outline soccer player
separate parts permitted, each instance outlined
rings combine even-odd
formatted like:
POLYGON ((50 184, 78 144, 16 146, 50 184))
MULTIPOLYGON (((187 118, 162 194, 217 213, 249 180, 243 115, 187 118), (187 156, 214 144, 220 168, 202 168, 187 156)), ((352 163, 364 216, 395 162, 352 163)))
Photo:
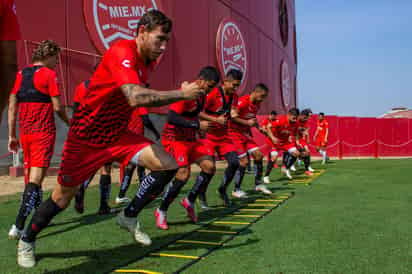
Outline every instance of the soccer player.
POLYGON ((299 114, 299 110, 297 108, 293 108, 288 111, 287 115, 278 116, 278 119, 267 125, 268 132, 269 138, 273 141, 273 145, 277 150, 275 151, 283 151, 283 161, 284 167, 282 167, 282 171, 288 179, 293 179, 290 173, 290 169, 300 155, 300 153, 296 147, 296 142, 297 118, 299 114))
MULTIPOLYGON (((203 145, 209 148, 213 153, 217 153, 219 157, 225 158, 228 164, 224 174, 222 182, 218 190, 219 195, 226 207, 231 206, 231 201, 227 193, 227 187, 233 179, 239 166, 239 160, 238 155, 240 152, 233 143, 232 139, 228 131, 228 125, 227 123, 230 118, 232 107, 237 106, 238 98, 236 92, 239 87, 243 77, 243 73, 239 70, 235 69, 231 69, 227 73, 222 85, 213 89, 206 97, 204 111, 199 114, 200 118, 211 122, 205 137, 202 141, 203 145)), ((207 209, 206 192, 210 180, 200 180, 199 177, 196 181, 202 183, 199 185, 195 184, 193 191, 198 193, 202 208, 207 209)))
POLYGON ((303 161, 305 168, 305 174, 309 176, 312 176, 314 171, 311 167, 311 159, 309 145, 308 147, 309 141, 309 131, 308 120, 310 119, 312 112, 310 109, 305 109, 300 112, 300 113, 298 117, 297 126, 298 127, 296 143, 298 149, 300 153, 300 157, 299 158, 303 161))
POLYGON ((267 127, 269 123, 271 123, 277 119, 277 112, 273 110, 267 118, 262 121, 261 126, 264 131, 264 133, 266 136, 266 144, 270 147, 269 152, 267 158, 268 160, 266 169, 265 174, 263 178, 264 183, 266 184, 270 184, 270 174, 273 168, 278 168, 277 162, 279 155, 277 148, 273 146, 273 143, 268 134, 268 129, 267 127))
POLYGON ((16 14, 15 4, 14 0, 0 0, 0 124, 1 126, 3 112, 7 105, 9 97, 9 93, 12 89, 18 68, 17 63, 17 54, 16 41, 21 39, 21 36, 18 22, 16 14))
POLYGON ((316 149, 322 156, 322 164, 325 164, 327 160, 327 152, 326 152, 328 140, 329 132, 329 124, 325 117, 325 113, 321 112, 318 117, 317 126, 314 136, 314 140, 316 149))
MULTIPOLYGON (((128 129, 138 135, 144 136, 145 127, 152 131, 155 136, 157 140, 161 138, 159 133, 150 119, 148 109, 143 107, 139 107, 134 110, 131 121, 129 122, 128 129)), ((130 163, 129 164, 120 166, 121 174, 120 178, 121 182, 119 193, 116 199, 116 204, 125 204, 130 202, 129 198, 125 196, 128 189, 131 183, 132 177, 136 166, 130 163)), ((145 168, 137 165, 137 173, 140 183, 142 182, 145 176, 145 168)))
POLYGON ((176 161, 160 147, 142 136, 136 135, 127 130, 128 123, 135 107, 155 107, 173 103, 177 101, 195 99, 203 94, 197 83, 183 82, 180 90, 166 91, 158 91, 146 88, 147 80, 157 59, 165 50, 171 35, 172 21, 161 12, 157 10, 152 10, 143 15, 137 26, 137 35, 135 39, 129 40, 121 40, 113 44, 105 53, 99 66, 91 78, 89 89, 77 112, 74 114, 65 144, 57 184, 52 192, 51 197, 41 204, 34 214, 24 236, 20 240, 18 244, 17 261, 21 267, 32 267, 36 264, 34 251, 35 241, 38 233, 46 227, 54 217, 66 208, 78 190, 80 185, 106 163, 116 161, 126 164, 130 162, 147 168, 152 171, 145 178, 131 203, 118 215, 117 222, 120 226, 131 233, 136 241, 144 245, 151 245, 151 238, 141 230, 137 217, 143 208, 162 192, 165 185, 173 179, 178 168, 176 161))
POLYGON ((9 139, 8 146, 10 151, 17 152, 19 145, 16 130, 16 122, 18 113, 20 140, 20 144, 23 150, 24 159, 25 181, 25 187, 19 211, 15 223, 9 231, 9 239, 19 239, 23 231, 26 219, 33 209, 41 203, 41 186, 52 158, 54 147, 56 134, 56 130, 53 112, 56 112, 63 121, 68 125, 69 121, 60 101, 60 93, 58 89, 56 72, 54 70, 60 50, 59 46, 53 41, 47 40, 40 43, 32 57, 32 65, 26 67, 17 74, 16 80, 10 96, 9 111, 9 139))
MULTIPOLYGON (((197 219, 194 207, 194 203, 197 197, 198 192, 195 188, 205 182, 209 183, 215 172, 215 164, 213 151, 199 142, 197 136, 199 130, 207 131, 210 122, 203 120, 199 121, 199 114, 203 109, 205 101, 205 95, 195 100, 180 101, 171 105, 169 110, 167 123, 165 125, 162 135, 162 143, 167 151, 174 157, 179 166, 175 179, 168 187, 164 194, 159 208, 155 210, 156 224, 160 229, 168 229, 166 214, 168 209, 190 177, 190 165, 195 162, 202 169, 196 180, 194 189, 190 192, 188 196, 181 201, 181 205, 186 209, 187 216, 195 223, 197 219)), ((203 68, 199 73, 196 81, 200 87, 208 93, 219 83, 220 79, 219 73, 216 68, 208 66, 203 68)))
POLYGON ((258 83, 250 94, 240 97, 236 106, 232 108, 232 116, 229 122, 229 135, 233 138, 233 142, 240 152, 238 156, 240 160, 240 165, 238 169, 238 173, 235 177, 235 187, 232 196, 239 198, 243 198, 247 197, 246 193, 240 189, 245 173, 248 162, 247 152, 253 157, 256 168, 255 181, 255 190, 268 194, 273 193, 262 183, 263 163, 263 155, 258 146, 254 141, 251 129, 253 127, 259 128, 259 125, 256 116, 259 110, 260 105, 267 96, 269 91, 268 87, 262 83, 258 83))

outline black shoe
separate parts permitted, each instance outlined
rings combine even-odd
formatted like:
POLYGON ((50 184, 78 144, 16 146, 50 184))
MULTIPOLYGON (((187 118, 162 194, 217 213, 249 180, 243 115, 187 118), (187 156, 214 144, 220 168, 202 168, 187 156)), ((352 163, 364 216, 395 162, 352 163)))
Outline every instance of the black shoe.
POLYGON ((223 201, 224 206, 227 207, 231 207, 232 205, 232 203, 229 197, 226 192, 226 189, 221 187, 218 188, 218 193, 220 197, 223 201))
POLYGON ((84 212, 84 196, 78 193, 78 194, 75 195, 75 200, 74 207, 75 211, 79 214, 83 214, 84 212))
POLYGON ((112 209, 107 204, 105 205, 101 205, 98 212, 98 215, 107 215, 111 213, 112 213, 112 209))

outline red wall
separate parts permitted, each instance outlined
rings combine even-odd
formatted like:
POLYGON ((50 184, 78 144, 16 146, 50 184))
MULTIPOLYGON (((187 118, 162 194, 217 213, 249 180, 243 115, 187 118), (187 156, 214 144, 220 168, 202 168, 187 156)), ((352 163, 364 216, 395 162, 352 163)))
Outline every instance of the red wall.
MULTIPOLYGON (((395 157, 412 156, 412 119, 399 119, 371 118, 348 117, 326 116, 329 123, 329 143, 327 149, 329 156, 341 158, 350 157, 395 157)), ((257 141, 261 146, 262 150, 266 152, 268 148, 265 144, 265 137, 257 131, 253 131, 257 141)), ((316 128, 317 117, 315 115, 309 121, 311 138, 313 138, 316 128)), ((310 145, 313 155, 319 156, 313 145, 310 145)), ((258 119, 264 119, 263 115, 258 119)))
MULTIPOLYGON (((229 17, 237 21, 244 36, 248 51, 248 79, 246 89, 240 93, 248 92, 257 82, 264 82, 268 84, 271 90, 270 99, 263 105, 262 114, 274 109, 281 113, 285 111, 282 101, 280 86, 280 64, 283 59, 289 64, 294 102, 296 102, 295 85, 296 67, 295 8, 293 0, 287 0, 289 21, 289 37, 287 45, 283 46, 280 38, 278 10, 279 0, 262 0, 256 1, 240 0, 155 0, 164 12, 174 20, 174 26, 173 37, 166 53, 151 82, 152 87, 165 90, 177 87, 184 80, 193 79, 201 67, 208 64, 217 65, 216 54, 216 36, 219 24, 224 17, 229 17)), ((46 39, 52 39, 56 41, 62 46, 69 49, 62 52, 62 63, 58 70, 62 89, 65 94, 65 102, 70 105, 73 91, 76 85, 89 77, 98 58, 98 53, 90 39, 83 14, 83 0, 40 0, 34 1, 16 0, 17 11, 21 25, 24 41, 20 45, 20 66, 26 65, 35 45, 32 41, 36 42, 46 39)))

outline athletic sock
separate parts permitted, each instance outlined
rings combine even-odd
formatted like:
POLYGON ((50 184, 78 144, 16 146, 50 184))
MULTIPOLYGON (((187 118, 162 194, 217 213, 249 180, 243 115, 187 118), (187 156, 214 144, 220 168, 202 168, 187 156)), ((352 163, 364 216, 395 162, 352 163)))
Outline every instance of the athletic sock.
POLYGON ((100 190, 100 208, 107 207, 109 207, 109 203, 111 187, 111 175, 101 175, 100 178, 100 184, 99 182, 100 190))
POLYGON ((141 166, 138 166, 137 169, 137 173, 139 180, 140 184, 141 183, 146 175, 145 170, 145 168, 141 166))
POLYGON ((223 189, 227 189, 227 187, 233 179, 237 170, 239 167, 239 160, 237 155, 235 152, 231 152, 226 154, 225 157, 228 163, 228 167, 225 170, 222 182, 220 188, 223 189))
POLYGON ((130 164, 126 166, 120 188, 119 192, 118 197, 122 198, 125 197, 127 191, 131 183, 132 177, 135 167, 135 166, 130 164))
POLYGON ((241 185, 246 171, 246 167, 240 166, 236 172, 235 179, 234 177, 235 185, 235 191, 240 190, 241 190, 241 185))
POLYGON ((265 175, 265 177, 270 176, 270 174, 273 168, 274 164, 274 162, 270 159, 267 164, 265 175))
POLYGON ((311 163, 311 159, 310 156, 306 156, 301 160, 303 160, 306 171, 308 171, 309 168, 311 163))
POLYGON ((198 195, 202 195, 206 196, 206 194, 207 188, 210 182, 214 175, 215 174, 209 174, 202 171, 201 171, 197 177, 195 183, 189 193, 187 198, 192 204, 195 202, 198 195))
POLYGON ((170 205, 176 198, 185 184, 186 184, 186 181, 182 181, 177 179, 175 179, 167 188, 162 198, 162 201, 159 208, 161 211, 166 212, 168 209, 170 205))
POLYGON ((22 199, 19 211, 17 216, 15 225, 19 230, 23 230, 24 229, 24 225, 27 218, 35 207, 38 207, 39 203, 41 200, 41 190, 39 185, 32 183, 29 182, 26 186, 25 184, 25 189, 22 196, 22 199))
POLYGON ((296 162, 297 158, 298 157, 296 157, 292 154, 289 153, 287 158, 286 167, 288 169, 290 169, 295 162, 296 162))
POLYGON ((262 184, 263 165, 263 161, 261 160, 255 160, 256 173, 255 174, 255 185, 258 185, 262 184))
POLYGON ((154 171, 147 175, 146 175, 137 192, 135 196, 131 202, 124 211, 126 217, 136 217, 144 207, 157 197, 163 190, 166 185, 173 179, 178 169, 174 169, 172 170, 158 171, 154 171))

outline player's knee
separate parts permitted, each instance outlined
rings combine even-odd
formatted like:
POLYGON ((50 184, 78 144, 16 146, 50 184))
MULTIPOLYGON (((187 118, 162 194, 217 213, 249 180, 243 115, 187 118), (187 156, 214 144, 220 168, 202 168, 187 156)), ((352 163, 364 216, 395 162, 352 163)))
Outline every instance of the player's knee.
POLYGON ((52 197, 53 201, 61 208, 64 209, 68 207, 72 199, 78 191, 79 187, 80 186, 67 187, 59 185, 57 185, 55 189, 54 189, 52 193, 52 197))
POLYGON ((208 174, 214 174, 216 171, 216 167, 213 161, 203 161, 200 165, 201 168, 203 172, 207 173, 208 174))

